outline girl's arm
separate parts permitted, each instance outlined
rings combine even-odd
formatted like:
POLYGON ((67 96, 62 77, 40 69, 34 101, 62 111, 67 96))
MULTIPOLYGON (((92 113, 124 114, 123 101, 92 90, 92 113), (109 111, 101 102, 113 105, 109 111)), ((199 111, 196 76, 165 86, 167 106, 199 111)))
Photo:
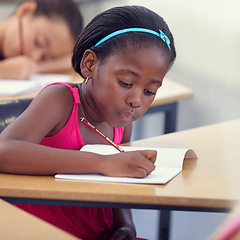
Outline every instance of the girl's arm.
POLYGON ((78 151, 58 149, 40 145, 41 140, 50 133, 52 135, 60 130, 65 125, 72 110, 73 101, 71 93, 65 86, 58 86, 54 85, 49 87, 44 90, 35 98, 26 111, 5 129, 0 135, 0 172, 22 174, 53 175, 56 173, 67 173, 100 172, 101 170, 100 162, 101 156, 96 154, 86 153, 78 151))
POLYGON ((25 112, 6 128, 0 135, 0 172, 20 174, 47 175, 53 175, 57 173, 98 173, 109 176, 146 177, 154 168, 154 162, 156 158, 156 152, 148 150, 144 151, 128 152, 106 156, 80 151, 60 149, 43 146, 39 144, 44 137, 56 134, 64 127, 71 113, 73 104, 72 94, 67 87, 59 85, 53 85, 43 90, 32 102, 25 112))
POLYGON ((131 240, 135 240, 136 238, 136 232, 132 218, 131 210, 129 209, 113 209, 114 227, 115 232, 114 233, 111 239, 118 240, 127 239, 131 240))

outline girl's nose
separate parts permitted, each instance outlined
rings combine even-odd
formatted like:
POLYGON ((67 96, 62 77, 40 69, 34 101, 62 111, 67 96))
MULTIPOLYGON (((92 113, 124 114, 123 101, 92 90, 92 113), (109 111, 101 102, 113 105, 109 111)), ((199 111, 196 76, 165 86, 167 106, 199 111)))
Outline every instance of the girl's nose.
POLYGON ((140 91, 131 91, 133 92, 129 93, 127 100, 127 104, 131 107, 133 108, 137 108, 140 107, 141 103, 141 95, 140 91))
POLYGON ((138 103, 134 102, 132 102, 134 103, 130 102, 130 106, 133 108, 138 108, 140 105, 138 103))

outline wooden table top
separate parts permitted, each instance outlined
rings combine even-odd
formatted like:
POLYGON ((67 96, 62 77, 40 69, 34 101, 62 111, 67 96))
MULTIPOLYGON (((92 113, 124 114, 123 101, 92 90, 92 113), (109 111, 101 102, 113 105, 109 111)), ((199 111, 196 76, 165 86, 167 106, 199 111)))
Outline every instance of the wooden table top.
POLYGON ((158 106, 160 105, 172 103, 187 99, 192 98, 194 95, 193 91, 189 88, 183 85, 171 80, 167 78, 165 78, 161 87, 158 91, 154 100, 151 106, 158 106))
POLYGON ((44 221, 16 207, 11 204, 4 201, 0 199, 0 225, 1 239, 8 240, 40 240, 44 239, 69 240, 77 240, 77 238, 63 231, 56 227, 51 225, 44 221))
POLYGON ((133 146, 156 147, 190 148, 194 149, 198 155, 198 159, 185 159, 182 172, 165 185, 154 185, 88 182, 56 180, 51 176, 26 176, 7 174, 0 174, 0 197, 16 197, 61 200, 92 202, 114 203, 135 204, 141 204, 148 208, 152 206, 161 206, 189 208, 231 208, 234 203, 240 200, 240 191, 238 190, 240 181, 240 153, 239 149, 240 131, 240 119, 232 121, 211 125, 189 130, 164 135, 157 137, 142 140, 130 143, 133 146))

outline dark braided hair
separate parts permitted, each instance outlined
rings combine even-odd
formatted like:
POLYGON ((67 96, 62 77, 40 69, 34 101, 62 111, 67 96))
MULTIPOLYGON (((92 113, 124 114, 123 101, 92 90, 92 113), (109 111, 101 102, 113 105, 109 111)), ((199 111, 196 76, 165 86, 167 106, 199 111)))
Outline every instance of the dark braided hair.
POLYGON ((73 51, 72 64, 74 69, 82 76, 81 73, 80 64, 84 53, 88 48, 94 51, 100 61, 102 61, 117 51, 123 51, 123 49, 130 45, 134 46, 136 48, 155 46, 159 47, 169 60, 169 69, 176 58, 176 55, 173 37, 166 22, 156 13, 142 6, 125 6, 121 7, 114 7, 99 14, 91 20, 91 22, 87 25, 79 36, 73 51), (144 28, 153 30, 159 33, 159 29, 164 32, 170 41, 171 51, 164 41, 151 34, 136 32, 131 32, 118 35, 108 40, 96 47, 94 45, 100 40, 106 36, 118 30, 124 29, 127 28, 144 28))

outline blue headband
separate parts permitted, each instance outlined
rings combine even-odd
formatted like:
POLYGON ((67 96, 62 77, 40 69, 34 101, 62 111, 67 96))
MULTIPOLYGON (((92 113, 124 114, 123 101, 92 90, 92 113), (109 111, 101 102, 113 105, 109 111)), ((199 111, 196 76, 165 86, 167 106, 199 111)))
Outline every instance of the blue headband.
POLYGON ((159 29, 159 33, 149 29, 141 28, 126 28, 128 29, 124 29, 116 31, 110 34, 103 38, 95 44, 95 47, 106 41, 111 38, 118 35, 129 32, 140 32, 149 33, 154 35, 160 38, 165 42, 169 49, 170 50, 171 50, 170 43, 170 41, 168 37, 159 29))

